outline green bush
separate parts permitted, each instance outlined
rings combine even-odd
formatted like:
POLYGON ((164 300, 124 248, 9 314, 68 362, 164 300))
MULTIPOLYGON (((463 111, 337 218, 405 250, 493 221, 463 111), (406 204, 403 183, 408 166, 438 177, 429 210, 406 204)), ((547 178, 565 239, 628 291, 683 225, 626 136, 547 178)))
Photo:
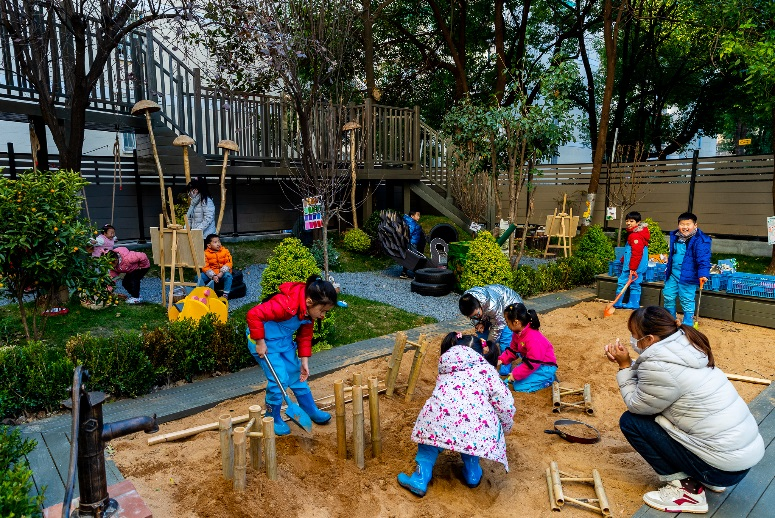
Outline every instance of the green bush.
POLYGON ((540 292, 540 284, 537 270, 529 266, 519 266, 513 273, 513 277, 511 286, 522 298, 530 297, 540 292))
MULTIPOLYGON (((363 229, 373 242, 378 240, 378 228, 381 221, 380 215, 380 211, 374 211, 366 220, 363 226, 363 229)), ((390 212, 399 213, 392 209, 386 209, 386 212, 390 212)))
POLYGON ((480 231, 472 243, 468 252, 460 281, 460 285, 463 290, 467 290, 473 287, 491 284, 501 284, 508 285, 512 280, 512 271, 508 260, 503 253, 492 235, 486 231, 480 231))
POLYGON ((614 259, 615 255, 614 248, 609 238, 603 232, 602 228, 597 225, 590 226, 579 240, 574 251, 574 255, 583 259, 596 258, 602 261, 609 261, 614 259))
POLYGON ((66 345, 67 354, 74 365, 82 365, 90 371, 89 388, 102 391, 117 397, 125 396, 134 397, 148 393, 152 388, 156 380, 156 372, 143 350, 142 334, 122 331, 108 336, 94 336, 90 333, 79 334, 69 339, 66 345))
POLYGON ((669 254, 669 244, 658 223, 656 223, 652 218, 647 218, 643 221, 648 224, 648 227, 650 232, 649 249, 649 254, 669 254))
MULTIPOLYGON (((310 250, 313 256, 317 266, 322 271, 324 268, 324 249, 322 240, 315 240, 310 250)), ((338 269, 340 265, 340 254, 334 247, 330 238, 327 241, 329 271, 338 269)))
POLYGON ((591 284, 594 280, 595 276, 607 270, 607 262, 594 257, 588 258, 583 258, 572 256, 541 265, 537 268, 526 266, 520 266, 513 273, 511 287, 523 297, 529 297, 540 293, 570 289, 578 286, 591 284))
POLYGON ((371 239, 365 231, 353 228, 344 233, 343 243, 345 248, 350 251, 361 253, 367 252, 371 246, 371 239))
POLYGON ((311 275, 321 273, 310 250, 303 246, 300 240, 293 238, 286 238, 274 249, 268 260, 268 264, 262 275, 261 285, 262 289, 260 297, 262 301, 267 297, 277 293, 279 285, 288 282, 306 282, 311 275))
POLYGON ((25 457, 29 453, 35 448, 36 442, 30 439, 22 439, 20 431, 6 426, 0 426, 0 517, 42 517, 41 508, 44 498, 43 493, 37 496, 29 496, 33 488, 32 472, 25 457))
POLYGON ((12 345, 0 348, 0 416, 16 416, 22 411, 44 409, 50 412, 59 408, 61 401, 67 399, 67 390, 71 385, 74 366, 64 353, 62 348, 35 341, 31 341, 23 344, 12 345))

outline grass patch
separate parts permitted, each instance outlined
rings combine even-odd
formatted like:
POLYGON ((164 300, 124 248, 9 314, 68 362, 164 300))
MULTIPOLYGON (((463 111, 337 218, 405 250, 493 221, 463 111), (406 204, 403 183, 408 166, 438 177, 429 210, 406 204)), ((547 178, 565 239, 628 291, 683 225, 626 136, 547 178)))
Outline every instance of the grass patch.
MULTIPOLYGON (((348 303, 348 308, 335 308, 336 321, 328 341, 333 346, 339 346, 412 328, 423 325, 438 322, 433 318, 413 314, 386 304, 350 295, 340 295, 340 299, 348 303)), ((229 317, 235 319, 245 319, 247 313, 254 305, 246 305, 234 311, 229 317)))
MULTIPOLYGON (((166 309, 157 304, 128 305, 122 302, 118 305, 96 311, 84 308, 79 304, 73 303, 68 304, 69 314, 61 316, 50 317, 46 325, 44 337, 46 342, 63 346, 71 336, 89 331, 98 336, 107 335, 119 330, 139 332, 143 325, 153 328, 162 325, 167 319, 166 309)), ((14 304, 0 306, 0 344, 4 344, 17 338, 24 339, 24 331, 19 314, 18 306, 14 304)), ((34 310, 34 303, 27 303, 28 323, 31 325, 31 319, 30 312, 34 310)))
POLYGON ((764 274, 771 261, 771 257, 758 257, 723 253, 725 254, 719 254, 715 253, 711 255, 711 263, 717 263, 719 260, 735 258, 737 259, 737 271, 741 272, 757 274, 764 274))

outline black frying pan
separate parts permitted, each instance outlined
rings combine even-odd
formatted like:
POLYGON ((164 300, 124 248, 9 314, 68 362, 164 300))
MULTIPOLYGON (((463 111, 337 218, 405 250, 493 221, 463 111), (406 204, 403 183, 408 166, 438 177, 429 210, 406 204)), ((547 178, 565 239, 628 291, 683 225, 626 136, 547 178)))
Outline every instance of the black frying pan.
POLYGON ((582 422, 568 419, 561 419, 554 422, 554 430, 545 430, 545 433, 558 435, 567 441, 572 443, 589 444, 595 443, 599 441, 601 436, 598 430, 590 425, 582 422), (592 437, 591 433, 595 434, 592 437))

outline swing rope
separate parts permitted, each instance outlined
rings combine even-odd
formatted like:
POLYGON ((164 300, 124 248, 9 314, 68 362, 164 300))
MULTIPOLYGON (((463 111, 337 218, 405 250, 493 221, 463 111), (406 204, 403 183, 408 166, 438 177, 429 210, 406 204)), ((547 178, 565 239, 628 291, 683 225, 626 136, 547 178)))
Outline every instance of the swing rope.
POLYGON ((111 218, 110 224, 113 225, 114 221, 115 200, 116 194, 116 178, 118 175, 119 186, 119 190, 123 190, 122 179, 121 162, 119 138, 119 135, 117 131, 113 149, 114 165, 113 178, 112 195, 111 218))

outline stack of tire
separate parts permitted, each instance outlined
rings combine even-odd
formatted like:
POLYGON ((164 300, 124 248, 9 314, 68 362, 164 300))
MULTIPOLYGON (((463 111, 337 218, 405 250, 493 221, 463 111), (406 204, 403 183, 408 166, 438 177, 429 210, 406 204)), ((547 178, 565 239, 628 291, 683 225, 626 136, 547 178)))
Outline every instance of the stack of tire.
POLYGON ((423 268, 415 270, 415 277, 411 284, 411 291, 424 296, 443 296, 449 294, 452 290, 456 281, 455 276, 453 271, 443 268, 423 268))
MULTIPOLYGON (((243 272, 240 270, 233 270, 232 275, 233 276, 231 290, 228 297, 229 300, 245 297, 247 289, 243 277, 243 272)), ((215 288, 216 294, 220 297, 223 293, 223 286, 220 282, 215 288)))

